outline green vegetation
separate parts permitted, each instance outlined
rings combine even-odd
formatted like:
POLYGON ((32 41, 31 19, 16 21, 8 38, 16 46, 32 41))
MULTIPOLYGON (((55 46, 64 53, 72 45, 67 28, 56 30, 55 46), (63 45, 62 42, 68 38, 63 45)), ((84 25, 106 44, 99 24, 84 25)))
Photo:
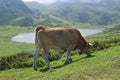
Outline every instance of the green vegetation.
POLYGON ((14 54, 19 53, 25 51, 32 52, 34 48, 33 44, 21 43, 13 42, 11 41, 12 37, 20 33, 27 32, 33 32, 34 30, 34 28, 30 27, 26 28, 24 27, 20 27, 22 28, 15 26, 17 27, 9 26, 1 26, 0 29, 0 56, 5 56, 14 54))
POLYGON ((51 54, 49 57, 49 58, 51 61, 51 63, 54 67, 54 69, 48 70, 46 64, 42 58, 40 57, 41 55, 39 57, 37 61, 39 68, 37 72, 30 68, 32 68, 33 59, 33 55, 34 45, 32 44, 22 43, 12 42, 11 40, 12 36, 22 32, 30 32, 34 30, 34 28, 30 27, 15 27, 9 26, 5 27, 0 27, 0 52, 0 70, 1 68, 0 75, 0 79, 3 80, 15 80, 13 79, 22 80, 26 79, 29 80, 74 80, 80 80, 78 79, 85 80, 90 80, 88 79, 95 80, 99 80, 103 79, 108 80, 119 80, 120 76, 119 77, 120 71, 120 62, 119 64, 120 58, 120 34, 120 30, 116 30, 116 27, 117 29, 119 25, 110 30, 102 33, 100 33, 92 36, 88 36, 87 39, 88 40, 93 43, 94 43, 94 46, 91 51, 92 51, 92 53, 93 57, 87 58, 85 54, 79 56, 77 52, 75 51, 74 51, 71 53, 75 55, 72 55, 73 62, 69 64, 65 65, 64 66, 65 60, 65 54, 61 54, 64 52, 55 51, 51 50, 51 54), (60 54, 58 55, 57 53, 59 52, 60 54))
MULTIPOLYGON (((33 54, 32 54, 29 52, 20 52, 22 53, 18 53, 10 56, 5 56, 0 58, 0 70, 14 69, 13 68, 15 69, 28 67, 32 67, 33 63, 33 54)), ((45 65, 45 64, 42 59, 43 58, 41 58, 37 60, 38 66, 41 67, 45 65)))
POLYGON ((99 80, 103 79, 110 80, 119 80, 120 76, 119 77, 120 71, 120 65, 119 61, 120 59, 119 57, 120 53, 119 46, 115 46, 117 47, 112 47, 106 50, 104 50, 97 52, 96 52, 92 54, 96 56, 95 57, 87 58, 85 58, 85 55, 77 56, 79 55, 72 56, 73 60, 73 62, 72 63, 67 65, 63 65, 65 61, 65 60, 63 57, 61 60, 52 62, 53 67, 54 66, 58 66, 56 68, 50 71, 48 71, 47 72, 46 67, 40 67, 38 71, 35 71, 30 68, 13 69, 5 71, 1 71, 0 74, 0 79, 7 80, 11 80, 15 79, 19 80, 23 79, 22 80, 26 79, 29 80, 61 80, 68 80, 66 79, 73 80, 79 80, 77 79, 86 80, 90 79, 93 80, 99 80))
POLYGON ((46 5, 35 2, 23 3, 22 0, 14 0, 16 1, 10 0, 0 0, 0 23, 1 27, 3 25, 22 26, 33 26, 39 24, 56 27, 57 26, 63 26, 61 25, 68 26, 78 26, 82 24, 87 26, 86 23, 89 25, 104 25, 115 24, 119 24, 120 20, 120 5, 117 3, 120 3, 120 1, 118 0, 109 0, 111 1, 105 0, 100 0, 100 2, 96 3, 83 3, 77 0, 76 1, 62 2, 57 2, 52 4, 46 5))
MULTIPOLYGON (((72 22, 73 24, 73 22, 77 24, 78 23, 87 23, 97 25, 103 25, 114 24, 112 23, 117 24, 119 24, 120 20, 119 18, 120 16, 120 5, 117 3, 120 3, 120 1, 118 0, 109 0, 111 1, 105 0, 99 0, 101 1, 97 3, 93 3, 94 1, 90 3, 82 3, 81 1, 77 0, 74 1, 58 2, 48 5, 45 5, 34 2, 30 3, 32 2, 25 3, 29 8, 34 10, 38 17, 41 18, 40 16, 46 15, 47 16, 51 16, 51 15, 58 18, 62 19, 68 22, 72 22)), ((58 20, 58 22, 56 21, 52 21, 51 23, 54 23, 62 25, 58 20)), ((51 20, 54 18, 48 17, 47 18, 47 19, 51 20)), ((45 23, 50 23, 46 21, 48 20, 42 21, 45 23)), ((63 22, 63 26, 64 24, 63 22)), ((50 25, 48 24, 46 24, 48 25, 50 25)), ((53 24, 50 24, 51 25, 53 24)), ((53 25, 54 27, 54 24, 53 25)))
MULTIPOLYGON (((9 0, 0 0, 0 25, 6 25, 11 24, 12 21, 14 21, 14 19, 21 17, 25 16, 24 17, 32 16, 33 12, 21 1, 23 0, 14 0, 16 1, 12 0, 7 1, 9 0)), ((17 27, 19 25, 18 23, 17 27)))
POLYGON ((120 4, 119 6, 120 1, 118 0, 100 0, 100 2, 96 3, 87 3, 79 2, 79 0, 72 1, 66 2, 58 2, 48 5, 41 4, 33 2, 31 3, 23 3, 22 0, 0 0, 0 54, 0 80, 119 80, 120 78, 120 26, 119 21, 120 23, 120 4), (88 57, 87 58, 85 54, 79 56, 77 51, 72 51, 72 57, 73 61, 69 64, 64 64, 65 62, 65 52, 61 50, 51 50, 50 52, 49 59, 54 68, 49 70, 48 71, 45 61, 42 59, 41 54, 43 52, 40 52, 38 60, 37 58, 38 71, 34 71, 32 68, 33 64, 33 58, 34 44, 22 43, 15 42, 11 41, 12 37, 20 33, 29 32, 33 32, 34 28, 28 26, 33 26, 39 24, 53 27, 62 26, 73 26, 85 28, 86 27, 96 27, 96 25, 103 25, 98 27, 103 27, 108 26, 109 29, 101 33, 87 37, 87 40, 94 44, 92 48, 91 49, 92 57, 88 57), (11 26, 4 26, 6 25, 13 25, 11 26), (18 27, 21 26, 23 27, 18 27))
POLYGON ((16 26, 18 25, 23 27, 24 26, 33 26, 34 22, 33 24, 33 19, 30 17, 20 17, 11 22, 11 25, 16 26))

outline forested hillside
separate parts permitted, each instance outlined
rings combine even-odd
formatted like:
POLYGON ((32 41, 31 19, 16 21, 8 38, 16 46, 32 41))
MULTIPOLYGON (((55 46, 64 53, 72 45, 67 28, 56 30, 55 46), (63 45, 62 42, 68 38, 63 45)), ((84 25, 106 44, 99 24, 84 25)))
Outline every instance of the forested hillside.
POLYGON ((98 0, 95 2, 87 2, 78 0, 72 1, 65 0, 65 1, 58 2, 48 5, 42 5, 38 3, 37 2, 35 6, 35 2, 26 3, 29 8, 33 9, 37 9, 38 12, 38 9, 41 13, 54 16, 71 22, 86 23, 102 25, 112 24, 115 23, 115 24, 120 22, 120 4, 119 6, 120 1, 118 0, 98 0))
POLYGON ((39 24, 50 26, 59 26, 72 25, 77 26, 81 25, 81 23, 85 24, 100 25, 104 25, 119 24, 120 20, 120 4, 119 6, 120 1, 118 0, 94 0, 96 1, 88 0, 77 0, 73 1, 65 0, 58 1, 54 3, 50 4, 42 4, 35 2, 24 2, 23 4, 22 0, 0 0, 0 25, 5 25, 22 26, 33 26, 39 24))
MULTIPOLYGON (((7 24, 15 25, 14 22, 16 22, 15 19, 22 17, 24 17, 24 20, 29 18, 26 18, 32 16, 32 12, 33 13, 22 1, 23 0, 0 0, 0 25, 9 25, 7 24)), ((23 25, 19 23, 20 24, 16 24, 19 25, 23 25)))

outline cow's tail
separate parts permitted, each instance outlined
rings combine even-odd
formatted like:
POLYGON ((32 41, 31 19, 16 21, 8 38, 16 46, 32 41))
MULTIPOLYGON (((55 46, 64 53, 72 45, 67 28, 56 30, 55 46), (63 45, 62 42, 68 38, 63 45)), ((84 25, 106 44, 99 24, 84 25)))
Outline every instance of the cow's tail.
POLYGON ((39 37, 38 39, 38 33, 45 30, 47 28, 49 28, 47 26, 39 25, 37 27, 36 25, 35 32, 35 45, 41 44, 40 39, 39 37))
POLYGON ((41 25, 38 25, 37 27, 36 25, 35 31, 38 32, 40 30, 44 30, 49 27, 41 25))
POLYGON ((39 43, 40 45, 40 41, 38 37, 38 31, 40 30, 39 27, 36 27, 35 30, 35 47, 40 47, 39 43))
POLYGON ((39 43, 38 40, 38 32, 35 28, 35 47, 37 47, 39 43))

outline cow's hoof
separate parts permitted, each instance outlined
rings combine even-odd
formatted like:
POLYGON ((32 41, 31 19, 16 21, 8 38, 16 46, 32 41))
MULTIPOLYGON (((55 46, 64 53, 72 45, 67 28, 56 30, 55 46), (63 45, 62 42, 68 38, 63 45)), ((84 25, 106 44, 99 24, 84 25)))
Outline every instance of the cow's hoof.
POLYGON ((92 55, 87 55, 87 57, 92 57, 92 55))
POLYGON ((33 69, 36 71, 39 69, 35 68, 33 69))
POLYGON ((72 59, 68 59, 70 60, 66 60, 64 64, 67 65, 65 64, 70 64, 72 61, 72 59))
POLYGON ((95 57, 95 55, 87 55, 86 57, 88 58, 93 57, 95 57))
POLYGON ((35 67, 32 68, 36 71, 37 71, 37 68, 35 67))
POLYGON ((70 63, 66 60, 64 64, 65 65, 70 63))
POLYGON ((72 59, 70 57, 69 62, 72 62, 72 59))
POLYGON ((36 69, 32 69, 36 71, 38 70, 36 69))

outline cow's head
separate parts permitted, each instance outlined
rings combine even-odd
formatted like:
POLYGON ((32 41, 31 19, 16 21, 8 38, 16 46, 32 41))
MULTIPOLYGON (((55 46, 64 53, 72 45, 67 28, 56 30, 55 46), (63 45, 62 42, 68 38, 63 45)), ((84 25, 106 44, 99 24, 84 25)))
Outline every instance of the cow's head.
POLYGON ((79 54, 85 53, 87 56, 91 56, 90 49, 90 48, 94 45, 88 42, 86 44, 82 46, 81 51, 80 50, 79 54))

